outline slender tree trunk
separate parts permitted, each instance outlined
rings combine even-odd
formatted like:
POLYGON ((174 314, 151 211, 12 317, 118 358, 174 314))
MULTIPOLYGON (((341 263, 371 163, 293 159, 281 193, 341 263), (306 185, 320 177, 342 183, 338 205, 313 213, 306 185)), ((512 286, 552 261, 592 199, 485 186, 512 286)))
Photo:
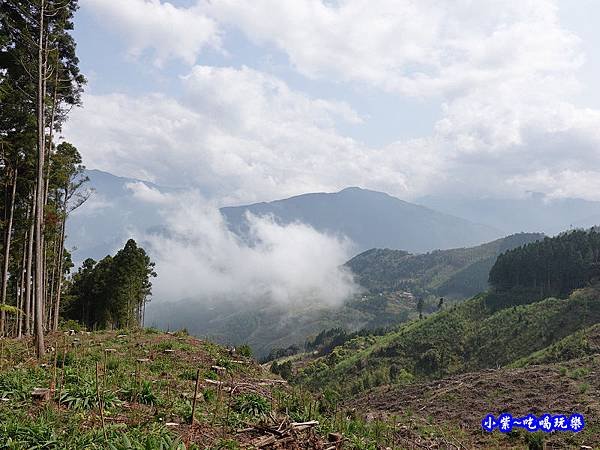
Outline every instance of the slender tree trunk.
POLYGON ((63 203, 63 219, 61 225, 61 232, 59 241, 58 262, 58 271, 57 275, 58 279, 56 296, 56 300, 54 306, 54 317, 53 330, 58 330, 58 323, 60 306, 62 289, 63 271, 64 248, 67 213, 67 209, 68 189, 65 189, 65 195, 63 203))
POLYGON ((45 329, 49 331, 51 329, 53 308, 53 294, 52 289, 53 279, 55 267, 55 253, 56 241, 53 242, 54 249, 50 253, 49 250, 49 243, 50 242, 46 241, 45 248, 45 254, 44 258, 45 262, 45 280, 44 285, 47 289, 46 296, 46 301, 45 306, 46 316, 45 329), (49 253, 51 254, 52 262, 50 270, 48 262, 48 257, 49 253))
MULTIPOLYGON (((17 169, 15 168, 13 175, 13 179, 9 214, 5 238, 4 255, 4 262, 2 270, 2 283, 0 304, 5 305, 6 303, 6 299, 8 279, 8 271, 10 255, 10 251, 12 236, 12 227, 13 223, 15 199, 17 182, 17 169)), ((4 336, 6 325, 6 312, 2 309, 0 312, 0 335, 4 336)))
POLYGON ((23 333, 23 316, 24 290, 25 280, 26 274, 25 269, 26 269, 27 243, 27 232, 25 232, 22 252, 21 273, 19 283, 18 301, 17 324, 17 338, 21 338, 23 333))
POLYGON ((34 324, 34 328, 36 351, 38 358, 44 355, 45 351, 43 328, 43 303, 44 297, 43 274, 43 253, 42 240, 44 205, 44 170, 45 148, 45 120, 44 116, 45 110, 44 88, 45 84, 44 33, 45 23, 44 25, 45 0, 41 0, 39 23, 38 58, 38 97, 37 101, 38 129, 38 155, 36 204, 35 225, 35 278, 36 282, 34 324))
POLYGON ((31 210, 28 219, 31 220, 28 236, 27 260, 26 265, 25 303, 25 335, 31 335, 32 311, 33 311, 32 304, 32 295, 33 279, 32 274, 33 254, 34 232, 34 222, 33 218, 35 213, 36 195, 35 188, 31 200, 31 210))
MULTIPOLYGON (((48 163, 50 160, 52 148, 54 126, 56 114, 57 101, 58 83, 58 62, 55 68, 55 77, 53 89, 53 93, 51 113, 49 128, 49 139, 48 137, 49 144, 47 153, 48 159, 48 163)), ((44 198, 44 204, 47 204, 48 195, 49 187, 50 164, 48 164, 46 170, 46 178, 44 198)))
POLYGON ((57 239, 55 238, 53 243, 52 258, 52 269, 50 277, 49 302, 49 307, 47 328, 50 330, 54 330, 54 325, 55 301, 55 294, 54 296, 56 281, 56 271, 58 262, 57 259, 58 254, 57 245, 57 239))

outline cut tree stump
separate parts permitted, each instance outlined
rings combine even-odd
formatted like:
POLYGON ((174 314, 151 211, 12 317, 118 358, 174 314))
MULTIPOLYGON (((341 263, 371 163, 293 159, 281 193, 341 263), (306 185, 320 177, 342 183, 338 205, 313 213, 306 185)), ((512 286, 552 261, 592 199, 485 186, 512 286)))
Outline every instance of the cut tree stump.
POLYGON ((328 435, 328 441, 332 443, 334 443, 341 442, 343 438, 342 434, 340 433, 330 432, 328 435))
POLYGON ((34 388, 34 389, 31 394, 32 397, 34 401, 44 402, 49 400, 50 396, 50 389, 44 388, 34 388))

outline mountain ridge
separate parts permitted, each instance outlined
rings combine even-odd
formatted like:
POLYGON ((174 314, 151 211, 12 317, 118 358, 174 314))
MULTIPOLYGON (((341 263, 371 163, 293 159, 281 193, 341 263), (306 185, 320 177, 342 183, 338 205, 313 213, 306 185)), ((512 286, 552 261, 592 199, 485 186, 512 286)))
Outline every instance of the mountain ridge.
POLYGON ((386 193, 353 186, 334 193, 323 192, 302 194, 284 199, 223 208, 219 209, 225 217, 231 230, 242 236, 246 234, 248 226, 244 218, 247 212, 259 216, 272 216, 281 224, 301 222, 311 226, 318 231, 347 236, 356 244, 358 252, 377 247, 387 247, 415 252, 422 252, 442 248, 450 248, 475 245, 500 236, 499 231, 487 226, 448 214, 438 212, 430 208, 405 201, 386 193))

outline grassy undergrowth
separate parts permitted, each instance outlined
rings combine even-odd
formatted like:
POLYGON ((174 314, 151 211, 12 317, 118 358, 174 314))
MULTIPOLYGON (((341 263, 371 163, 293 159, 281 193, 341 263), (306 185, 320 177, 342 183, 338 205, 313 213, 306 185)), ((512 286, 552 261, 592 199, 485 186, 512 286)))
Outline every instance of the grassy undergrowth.
POLYGON ((116 332, 80 333, 70 336, 59 333, 48 337, 50 351, 40 362, 34 358, 31 340, 2 340, 0 376, 0 449, 237 449, 249 445, 256 437, 239 431, 256 425, 284 421, 319 421, 314 438, 324 441, 329 432, 343 433, 346 448, 373 449, 386 442, 393 447, 393 421, 367 421, 338 410, 338 398, 332 393, 317 398, 277 382, 270 383, 268 374, 251 359, 229 351, 219 346, 184 335, 173 335, 147 330, 135 332, 121 331, 116 332), (36 388, 51 388, 50 400, 34 402, 31 393, 36 388), (195 385, 198 371, 200 376, 194 427, 190 426, 195 385))

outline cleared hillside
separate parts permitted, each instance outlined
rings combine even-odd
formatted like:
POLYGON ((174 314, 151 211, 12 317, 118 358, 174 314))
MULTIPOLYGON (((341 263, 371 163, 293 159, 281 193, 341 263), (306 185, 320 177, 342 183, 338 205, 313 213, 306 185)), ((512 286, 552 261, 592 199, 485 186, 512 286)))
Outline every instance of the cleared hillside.
POLYGON ((404 438, 404 447, 409 448, 417 443, 425 445, 421 430, 428 427, 443 429, 453 438, 454 448, 462 446, 469 448, 542 448, 578 448, 585 445, 596 449, 600 442, 600 379, 597 375, 600 371, 600 354, 568 361, 562 364, 537 365, 524 368, 507 368, 482 370, 453 376, 431 382, 417 383, 407 386, 387 386, 374 389, 363 395, 346 403, 346 407, 355 409, 370 417, 401 417, 400 421, 405 424, 408 417, 408 424, 401 426, 400 435, 404 438), (508 411, 515 417, 521 417, 531 414, 538 416, 547 413, 568 415, 575 413, 583 414, 586 419, 585 429, 579 433, 531 433, 516 429, 507 435, 498 432, 488 433, 481 432, 481 420, 488 414, 498 415, 508 411))

